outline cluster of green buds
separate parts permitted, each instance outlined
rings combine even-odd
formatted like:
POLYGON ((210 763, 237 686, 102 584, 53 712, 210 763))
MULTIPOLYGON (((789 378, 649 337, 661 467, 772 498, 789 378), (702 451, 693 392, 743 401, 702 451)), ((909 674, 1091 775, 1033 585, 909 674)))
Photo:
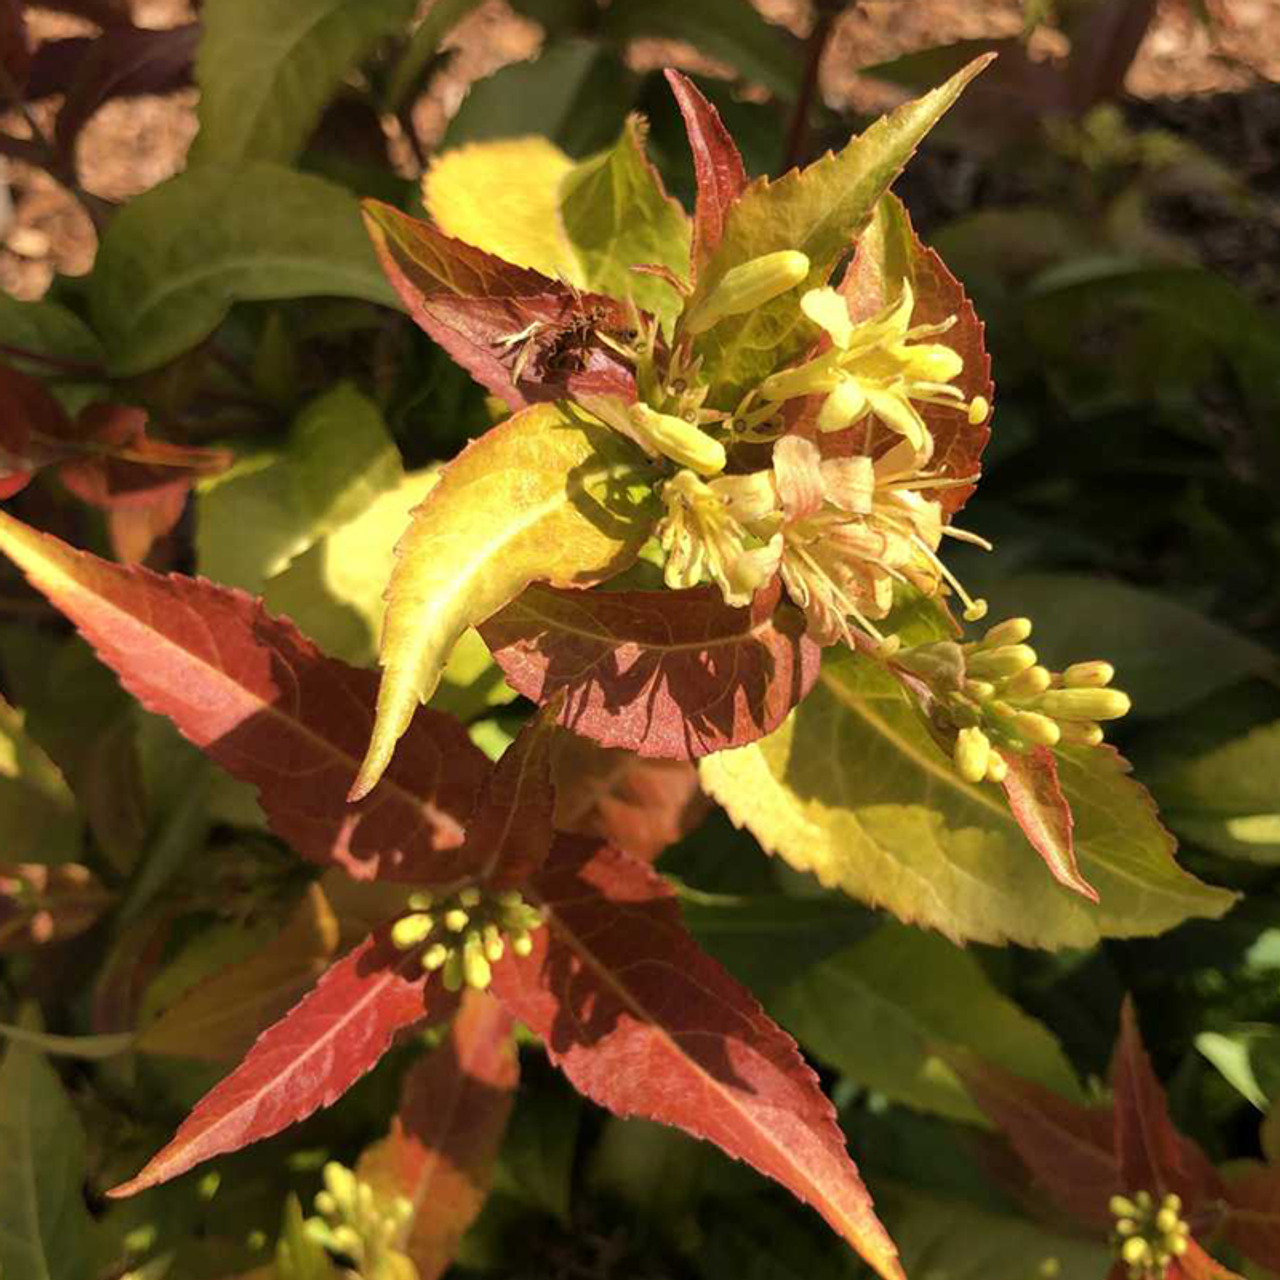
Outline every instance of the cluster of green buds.
POLYGON ((1150 1280, 1165 1276, 1172 1261, 1187 1252, 1190 1235, 1189 1225, 1181 1216, 1182 1202, 1178 1194, 1165 1194, 1158 1203, 1148 1191, 1139 1191, 1131 1196, 1117 1195, 1110 1198, 1109 1209, 1116 1221, 1111 1243, 1116 1255, 1127 1267, 1130 1280, 1150 1280))
POLYGON ((323 1248, 352 1262, 363 1280, 417 1280, 417 1272, 411 1260, 396 1248, 413 1214, 413 1206, 407 1198, 398 1195, 388 1203, 380 1202, 371 1186, 338 1162, 328 1162, 323 1169, 324 1189, 317 1193, 314 1203, 319 1216, 307 1218, 304 1229, 309 1237, 323 1248))
POLYGON ((1000 750, 1021 752, 1035 746, 1098 745, 1104 737, 1100 722, 1124 717, 1131 705, 1127 695, 1110 687, 1115 668, 1103 661, 1080 662, 1057 674, 1040 665, 1035 651, 1027 643, 1033 630, 1029 618, 1012 618, 991 627, 979 641, 962 644, 939 642, 906 649, 893 655, 893 661, 929 684, 941 716, 956 733, 953 754, 957 771, 969 782, 1002 782, 1009 768, 1000 750))
POLYGON ((480 990, 487 989, 491 980, 491 965, 501 960, 508 946, 518 956, 529 956, 533 947, 532 932, 544 923, 541 911, 525 902, 519 891, 512 889, 493 892, 472 884, 440 899, 428 891, 416 892, 408 899, 409 913, 397 920, 390 931, 393 945, 401 951, 418 951, 422 967, 429 972, 440 971, 445 989, 455 992, 465 986, 480 990))

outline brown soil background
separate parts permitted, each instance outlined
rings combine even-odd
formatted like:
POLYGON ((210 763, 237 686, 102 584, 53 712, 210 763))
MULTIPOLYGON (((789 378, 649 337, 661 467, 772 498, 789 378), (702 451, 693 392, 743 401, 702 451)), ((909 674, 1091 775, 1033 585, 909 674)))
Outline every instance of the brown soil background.
MULTIPOLYGON (((1158 115, 1249 175, 1271 179, 1280 173, 1280 45, 1280 0, 1213 0, 1219 23, 1212 35, 1176 0, 1166 0, 1128 75, 1126 93, 1155 106, 1158 115)), ((840 18, 821 68, 821 91, 828 105, 870 109, 883 107, 883 90, 858 74, 858 70, 907 52, 964 38, 1017 35, 1022 23, 1020 0, 864 0, 840 18)), ((110 201, 125 201, 180 171, 197 128, 195 89, 164 97, 143 97, 107 103, 82 131, 77 154, 78 179, 86 191, 110 201)), ((73 198, 48 176, 13 160, 0 161, 0 179, 7 181, 12 208, 0 204, 0 287, 20 299, 40 297, 55 272, 77 275, 90 270, 97 242, 92 225, 73 198)), ((459 52, 413 111, 421 143, 430 148, 473 81, 509 63, 536 56, 543 37, 538 26, 515 15, 502 0, 488 0, 449 37, 459 52)), ((728 74, 686 48, 666 42, 638 42, 629 55, 638 67, 663 62, 728 74)), ((160 28, 191 20, 188 0, 133 0, 132 15, 137 25, 160 28)), ((753 0, 765 17, 801 35, 814 20, 808 0, 753 0)), ((35 41, 94 32, 93 25, 33 7, 28 20, 35 41)), ((1054 32, 1038 35, 1045 56, 1055 56, 1065 48, 1054 32)), ((37 103, 35 117, 46 124, 54 118, 57 101, 37 103)), ((26 126, 11 114, 1 123, 19 135, 26 126)))

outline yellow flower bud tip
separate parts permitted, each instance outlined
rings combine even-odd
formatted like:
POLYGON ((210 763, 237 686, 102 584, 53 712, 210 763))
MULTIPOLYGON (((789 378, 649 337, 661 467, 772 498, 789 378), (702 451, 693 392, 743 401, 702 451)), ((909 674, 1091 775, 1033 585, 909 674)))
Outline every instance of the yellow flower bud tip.
POLYGON ((1122 1195, 1117 1194, 1112 1196, 1109 1201, 1109 1210, 1112 1215, 1118 1218, 1133 1218, 1137 1213, 1137 1208, 1130 1199, 1122 1195))
POLYGON ((1137 1230, 1137 1223, 1131 1218, 1122 1217, 1117 1220, 1115 1229, 1118 1235, 1122 1237, 1127 1237, 1133 1235, 1137 1230))
POLYGON ((345 1210, 353 1203, 356 1181, 354 1174, 344 1166, 335 1161, 328 1161, 323 1168, 322 1176, 325 1187, 338 1205, 345 1210))
POLYGON ((1145 1212, 1150 1210, 1153 1203, 1152 1198, 1149 1192, 1143 1190, 1137 1192, 1134 1197, 1135 1204, 1140 1212, 1145 1212))
POLYGON ((357 1209, 360 1214, 367 1217, 372 1216, 375 1206, 373 1188, 366 1182, 357 1182, 357 1209))
POLYGON ((1059 745, 1081 745, 1095 748, 1103 742, 1105 736, 1100 726, 1095 723, 1086 721, 1059 721, 1060 734, 1059 745))
POLYGON ((1064 720, 1106 721, 1123 717, 1131 708, 1130 699, 1123 692, 1109 688, 1074 688, 1070 689, 1051 689, 1040 697, 1037 706, 1045 715, 1064 720))
POLYGON ((1134 1236, 1125 1240, 1120 1249, 1120 1254, 1123 1261, 1132 1267, 1150 1260, 1151 1256, 1151 1248, 1147 1240, 1139 1236, 1134 1236))
POLYGON ((435 905, 435 896, 429 891, 419 891, 410 895, 407 905, 414 911, 423 911, 428 910, 435 905))
POLYGON ((332 1194, 325 1189, 315 1194, 314 1203, 317 1212, 326 1217, 332 1216, 337 1213, 338 1209, 337 1203, 332 1194))
POLYGON ((522 930, 513 934, 510 940, 513 953, 518 957, 525 958, 532 954, 533 948, 533 937, 527 930, 522 930))
POLYGON ((1024 644, 1015 644, 982 649, 969 658, 966 670, 978 679, 988 679, 1005 680, 1018 675, 1034 666, 1037 660, 1036 651, 1024 644))
POLYGON ((396 921, 391 930, 391 939, 393 946, 400 950, 408 950, 425 941, 435 926, 434 918, 428 913, 416 913, 403 917, 396 921))
POLYGON ((1180 1220, 1176 1211, 1166 1207, 1159 1210, 1154 1220, 1156 1230, 1162 1235, 1168 1235, 1175 1231, 1180 1220))
POLYGON ((1003 783, 1008 775, 1009 766, 1002 756, 993 750, 988 761, 986 775, 986 780, 997 785, 1003 783))
POLYGON ((480 905, 483 897, 482 891, 477 886, 468 886, 460 891, 457 895, 457 900, 460 906, 470 909, 480 905))
POLYGON ((515 889, 501 890, 495 897, 495 900, 498 905, 503 907, 518 906, 523 904, 523 897, 519 890, 515 889))
POLYGON ((464 949, 463 958, 464 978, 467 986, 479 990, 487 989, 491 981, 491 968, 482 944, 477 940, 475 946, 469 945, 464 949))
POLYGON ((783 250, 761 256, 729 269, 706 298, 683 317, 682 326, 686 333, 696 336, 706 331, 725 318, 754 310, 800 284, 809 275, 810 261, 804 253, 793 250, 783 250))
POLYGON ((1005 620, 989 628, 983 638, 982 647, 991 648, 1023 643, 1030 638, 1033 628, 1031 620, 1023 616, 1005 620))
POLYGON ((1052 687, 1052 674, 1045 668, 1035 664, 1008 681, 1003 691, 1005 697, 1012 700, 1022 700, 1037 697, 1052 687))
POLYGON ((1162 1200, 1162 1208, 1171 1210, 1175 1215, 1180 1213, 1182 1208, 1182 1201, 1180 1196, 1175 1193, 1167 1193, 1162 1200))
POLYGON ((501 932, 495 924, 490 924, 485 927, 483 934, 484 949, 487 958, 493 963, 499 962, 505 952, 505 944, 501 932))
POLYGON ((335 1251, 358 1260, 363 1252, 363 1242, 357 1231, 349 1225, 343 1224, 334 1228, 330 1234, 330 1240, 335 1251))
POLYGON ((1016 712, 1012 721, 1015 732, 1029 744, 1047 747, 1057 746, 1062 732, 1056 722, 1047 716, 1034 712, 1016 712))
POLYGON ((986 776, 991 754, 991 742, 979 728, 963 728, 958 735, 954 749, 954 759, 957 770, 963 779, 971 783, 981 782, 986 776))
POLYGON ((1168 1243, 1168 1247, 1171 1253, 1176 1256, 1182 1256, 1187 1252, 1189 1245, 1188 1235, 1180 1234, 1173 1237, 1168 1243))
POLYGON ((969 697, 978 702, 984 702, 991 698, 995 697, 997 691, 995 685, 989 681, 970 678, 966 678, 964 685, 964 691, 969 697))
POLYGON ((977 599, 970 602, 963 612, 963 616, 967 622, 977 622, 984 618, 988 611, 988 603, 982 599, 977 599))
POLYGON ((445 989, 451 992, 459 991, 463 985, 465 976, 464 963, 464 956, 461 949, 455 949, 450 951, 442 970, 442 982, 445 989))
POLYGON ((459 907, 451 909, 444 914, 443 921, 445 926, 450 932, 459 933, 466 929, 471 920, 467 911, 459 907))
POLYGON ((669 458, 704 476, 714 476, 723 471, 727 461, 727 456, 723 445, 698 427, 676 416, 658 412, 639 402, 631 407, 629 413, 636 437, 643 447, 669 458))
POLYGON ((1108 662, 1073 662, 1062 674, 1062 683, 1069 689, 1103 689, 1116 678, 1116 669, 1108 662))
POLYGON ((443 943, 437 943, 426 949, 421 958, 422 967, 429 972, 433 972, 441 968, 446 962, 450 953, 450 948, 443 943))
POLYGON ((985 397, 977 396, 969 404, 967 414, 969 424, 975 426, 982 424, 990 415, 991 408, 989 402, 985 397))

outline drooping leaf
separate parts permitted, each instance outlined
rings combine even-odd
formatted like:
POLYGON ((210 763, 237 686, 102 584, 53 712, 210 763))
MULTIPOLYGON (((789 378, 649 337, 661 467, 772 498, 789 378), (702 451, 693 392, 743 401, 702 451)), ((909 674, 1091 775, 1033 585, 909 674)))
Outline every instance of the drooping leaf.
POLYGON ((488 765, 455 720, 426 711, 417 717, 386 786, 360 806, 349 806, 343 800, 371 722, 376 676, 324 657, 285 619, 271 619, 251 597, 202 581, 109 564, 0 514, 0 548, 66 613, 144 707, 171 718, 185 735, 237 778, 255 784, 273 827, 301 854, 324 865, 339 864, 355 878, 447 876, 448 850, 456 850, 488 765))
POLYGON ((672 892, 655 873, 627 856, 578 838, 561 837, 546 868, 532 881, 525 894, 545 911, 549 923, 537 932, 532 956, 505 958, 494 970, 494 992, 513 1014, 544 1039, 549 1054, 582 1093, 618 1114, 639 1116, 675 1126, 714 1143, 779 1182, 816 1209, 883 1277, 901 1277, 894 1247, 873 1213, 870 1199, 848 1155, 831 1106, 790 1039, 763 1015, 753 997, 699 950, 681 925, 672 892))
POLYGON ((752 741, 774 730, 818 678, 819 648, 805 636, 804 619, 791 607, 778 608, 779 587, 759 591, 750 609, 728 608, 715 588, 697 588, 686 591, 581 593, 532 587, 480 629, 513 688, 540 703, 562 691, 567 695, 559 723, 605 747, 620 747, 650 757, 688 760, 752 741))
POLYGON ((1088 946, 1103 937, 1155 934, 1191 916, 1219 917, 1233 903, 1232 894, 1197 882, 1173 861, 1173 839, 1158 825, 1148 794, 1127 777, 1127 765, 1111 748, 1065 748, 1056 753, 1061 785, 1073 812, 1079 870, 1100 894, 1097 905, 1053 883, 995 787, 966 784, 934 742, 896 681, 871 659, 828 650, 818 684, 778 731, 752 745, 706 758, 699 764, 703 785, 738 824, 747 826, 766 849, 863 901, 888 907, 905 922, 931 926, 957 940, 1014 941, 1037 947, 1088 946))
POLYGON ((89 290, 93 320, 106 345, 111 372, 123 376, 145 372, 177 356, 204 340, 219 324, 234 301, 331 295, 360 298, 392 306, 395 301, 360 225, 356 203, 345 190, 319 178, 260 161, 240 166, 213 164, 194 167, 133 200, 114 217, 101 242, 89 290))
POLYGON ((1178 833, 1225 856, 1269 864, 1280 862, 1280 800, 1275 781, 1280 775, 1280 721, 1274 721, 1207 750, 1179 755, 1151 773, 1149 782, 1167 820, 1178 833))
POLYGON ((418 703, 433 694, 453 645, 467 627, 485 621, 534 581, 546 580, 557 586, 587 586, 617 574, 634 560, 657 518, 644 457, 629 442, 609 431, 549 405, 526 409, 475 442, 444 469, 440 482, 427 496, 397 548, 398 560, 387 590, 388 603, 380 659, 384 670, 374 734, 352 797, 366 795, 383 772, 418 703))
POLYGON ((29 1280, 82 1280, 95 1270, 93 1226, 84 1202, 85 1135, 56 1075, 38 1052, 26 1045, 12 1042, 5 1051, 0 1073, 0 1227, 0 1274, 29 1280))
POLYGON ((59 769, 25 730, 23 714, 0 699, 0 825, 4 832, 3 854, 5 862, 59 864, 74 860, 80 851, 82 822, 73 797, 59 769))
POLYGON ((201 92, 198 110, 200 130, 192 149, 193 163, 236 163, 251 159, 291 163, 301 151, 325 107, 350 71, 380 40, 402 29, 414 13, 414 0, 212 0, 202 10, 203 32, 195 71, 201 92))
POLYGON ((1023 833, 1039 854, 1057 882, 1096 903, 1098 899, 1097 891, 1080 875, 1074 849, 1072 812, 1061 789, 1054 754, 1046 748, 1035 747, 1023 753, 1011 752, 1005 754, 1008 773, 1002 784, 1010 810, 1023 833))
POLYGON ((142 1052, 218 1062, 239 1059, 261 1032, 285 1014, 321 974, 337 950, 340 928, 319 884, 310 886, 281 933, 241 961, 187 990, 138 1036, 137 1047, 142 1052))
POLYGON ((715 108, 686 76, 671 68, 664 73, 683 117, 693 158, 697 193, 694 220, 692 263, 694 274, 702 269, 721 241, 728 212, 747 186, 746 171, 736 145, 715 108))
POLYGON ((938 1049, 957 1044, 987 1054, 1008 1070, 1050 1087, 1071 1100, 1081 1100, 1074 1074, 1053 1035, 995 988, 976 959, 938 936, 890 923, 811 969, 768 1002, 772 1014, 813 1053, 851 1079, 893 1099, 958 1120, 981 1121, 983 1113, 973 1105, 938 1049))
POLYGON ((107 1192, 114 1197, 128 1196, 178 1176, 200 1163, 270 1136, 335 1101, 383 1056, 396 1032, 426 1017, 431 998, 425 990, 427 976, 416 960, 393 947, 385 929, 373 935, 327 970, 313 990, 280 1021, 261 1035, 241 1064, 198 1103, 167 1145, 133 1178, 107 1192))
POLYGON ((1203 1032, 1195 1037, 1196 1047, 1237 1091, 1263 1113, 1270 1112, 1270 1099, 1280 1095, 1280 1028, 1266 1023, 1244 1023, 1234 1025, 1224 1032, 1203 1032))
POLYGON ((363 1153, 356 1168, 357 1175, 386 1197, 403 1196, 414 1210, 393 1244, 413 1260, 421 1280, 436 1280, 451 1263, 459 1239, 480 1211, 486 1197, 519 1077, 510 1016, 491 996, 472 991, 465 995, 447 1041, 408 1072, 389 1135, 363 1153))
POLYGON ((1163 1193, 1176 1192, 1188 1206, 1219 1198, 1223 1187, 1219 1178, 1203 1151, 1190 1139, 1177 1132, 1170 1119, 1165 1092, 1155 1074, 1140 1036, 1133 999, 1126 997, 1121 1010, 1120 1031, 1111 1065, 1117 1154, 1123 1187, 1163 1193))
POLYGON ((587 738, 564 732, 553 743, 553 771, 556 796, 555 829, 595 837, 644 861, 652 862, 663 850, 697 827, 710 807, 699 787, 696 770, 689 762, 645 759, 631 752, 601 748, 587 738))
POLYGON ((825 284, 835 265, 870 219, 877 203, 927 133, 989 59, 978 59, 937 89, 883 117, 836 155, 829 155, 800 171, 793 171, 773 182, 761 178, 750 185, 728 215, 722 241, 698 280, 691 306, 710 295, 730 269, 763 255, 782 250, 800 250, 811 259, 810 275, 796 289, 746 314, 725 319, 701 336, 694 349, 705 358, 712 384, 709 405, 733 412, 743 392, 793 357, 813 340, 812 328, 798 311, 798 299, 805 289, 825 284))

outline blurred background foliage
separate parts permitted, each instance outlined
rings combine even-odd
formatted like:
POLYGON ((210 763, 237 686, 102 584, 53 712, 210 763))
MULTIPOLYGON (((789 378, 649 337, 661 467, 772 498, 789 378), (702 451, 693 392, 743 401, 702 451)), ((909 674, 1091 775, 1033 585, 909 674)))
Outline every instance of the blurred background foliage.
MULTIPOLYGON (((482 391, 380 295, 352 198, 371 194, 418 213, 417 180, 434 152, 480 140, 540 132, 576 158, 612 143, 629 111, 647 116, 651 152, 669 189, 690 206, 693 181, 680 119, 657 69, 685 67, 724 115, 753 174, 776 174, 840 144, 874 115, 989 47, 1002 57, 928 142, 898 186, 918 228, 966 285, 985 320, 999 394, 982 487, 965 520, 997 548, 949 557, 996 615, 1031 614, 1043 661, 1105 655, 1136 702, 1118 743, 1158 799, 1191 871, 1245 895, 1225 921, 1189 924, 1159 939, 1060 953, 956 947, 833 899, 760 857, 752 840, 715 813, 664 855, 699 940, 754 989, 818 1064, 911 1276, 953 1280, 1101 1277, 1104 1251, 1025 1211, 1003 1156, 939 1050, 966 1044, 1080 1099, 1105 1071, 1122 992, 1133 991, 1178 1120, 1218 1161, 1261 1154, 1260 1122, 1280 1086, 1280 580, 1280 7, 1272 0, 1035 0, 999 2, 748 0, 273 0, 68 0, 41 8, 0 3, 0 149, 13 195, 0 262, 0 354, 50 386, 70 412, 108 393, 146 407, 155 434, 189 445, 229 445, 235 466, 201 485, 184 518, 133 556, 260 592, 343 658, 372 660, 382 577, 367 548, 387 548, 441 461, 493 421, 482 391)), ((0 671, 6 696, 1 774, 0 1022, 79 1037, 55 1066, 15 1041, 0 1075, 0 1129, 39 1113, 58 1150, 27 1165, 0 1149, 0 1226, 22 1187, 90 1183, 47 1273, 10 1260, 4 1278, 318 1276, 287 1243, 329 1157, 349 1163, 385 1129, 411 1046, 392 1055, 337 1106, 278 1138, 107 1212, 98 1191, 131 1170, 244 1044, 240 1025, 206 1055, 123 1052, 111 1035, 144 1026, 162 1046, 181 994, 279 934, 308 876, 261 828, 250 800, 121 693, 8 573, 0 584, 0 671)), ((520 1095, 488 1205, 462 1243, 457 1269, 513 1277, 781 1280, 861 1275, 861 1266, 806 1209, 685 1136, 592 1112, 528 1045, 520 1095)), ((463 646, 441 698, 495 752, 520 714, 481 651, 463 646)), ((13 501, 23 518, 101 550, 120 532, 44 476, 13 501)), ((339 921, 378 910, 334 898, 339 921)), ((323 945, 294 966, 308 981, 323 945)))

